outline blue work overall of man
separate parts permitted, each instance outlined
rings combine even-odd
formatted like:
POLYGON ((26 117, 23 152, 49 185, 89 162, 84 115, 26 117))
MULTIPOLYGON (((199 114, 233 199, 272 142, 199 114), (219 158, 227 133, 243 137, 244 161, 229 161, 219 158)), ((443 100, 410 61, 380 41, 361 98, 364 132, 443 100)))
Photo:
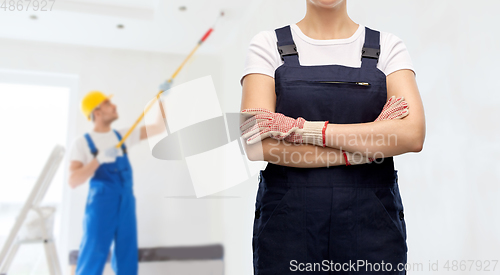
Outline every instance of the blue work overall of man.
POLYGON ((133 130, 119 150, 116 146, 129 129, 116 130, 111 128, 111 123, 118 118, 117 108, 106 95, 98 91, 91 91, 83 98, 81 107, 85 116, 94 123, 94 130, 74 140, 70 156, 70 171, 69 184, 73 188, 83 184, 90 178, 89 191, 85 209, 84 228, 84 234, 80 245, 79 254, 76 270, 76 275, 101 275, 105 266, 112 242, 115 242, 112 257, 112 267, 117 275, 136 275, 138 271, 138 248, 135 206, 135 199, 133 191, 132 169, 128 159, 127 148, 136 144, 150 136, 161 133, 165 128, 164 120, 160 115, 156 124, 146 126, 133 130))

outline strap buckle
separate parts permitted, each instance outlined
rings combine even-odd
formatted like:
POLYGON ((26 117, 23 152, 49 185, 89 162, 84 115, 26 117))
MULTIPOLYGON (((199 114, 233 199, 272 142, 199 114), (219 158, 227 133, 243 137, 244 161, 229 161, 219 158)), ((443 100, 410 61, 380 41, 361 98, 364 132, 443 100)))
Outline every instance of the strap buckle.
POLYGON ((295 44, 289 44, 291 45, 287 45, 279 46, 278 44, 278 52, 280 53, 281 57, 281 58, 284 62, 284 56, 294 55, 298 55, 297 49, 295 44))
POLYGON ((362 58, 367 58, 378 59, 380 54, 380 49, 372 48, 363 47, 362 52, 362 58))

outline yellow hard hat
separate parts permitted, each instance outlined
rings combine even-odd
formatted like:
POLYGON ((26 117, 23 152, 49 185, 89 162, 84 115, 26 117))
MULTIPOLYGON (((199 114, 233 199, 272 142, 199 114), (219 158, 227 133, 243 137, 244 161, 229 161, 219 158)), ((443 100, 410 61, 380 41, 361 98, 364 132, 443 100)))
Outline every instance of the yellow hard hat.
POLYGON ((105 96, 102 92, 98 91, 91 91, 82 99, 81 104, 81 109, 84 114, 87 118, 89 120, 91 120, 91 114, 93 110, 101 104, 101 103, 107 99, 111 98, 114 95, 105 96))

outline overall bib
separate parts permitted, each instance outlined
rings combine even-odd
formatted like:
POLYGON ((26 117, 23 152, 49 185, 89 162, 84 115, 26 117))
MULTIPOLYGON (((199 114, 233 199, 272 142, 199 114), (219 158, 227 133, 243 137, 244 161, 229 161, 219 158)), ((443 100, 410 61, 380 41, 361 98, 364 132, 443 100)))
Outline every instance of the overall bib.
MULTIPOLYGON (((252 242, 254 275, 292 274, 403 274, 404 266, 407 260, 406 228, 401 200, 392 156, 368 164, 314 168, 296 168, 269 163, 264 170, 260 170, 252 242)), ((360 57, 363 63, 360 68, 337 65, 301 66, 289 26, 275 30, 278 38, 278 48, 284 62, 275 72, 276 112, 296 119, 300 116, 309 121, 328 121, 335 124, 347 124, 373 122, 378 116, 387 100, 386 75, 376 67, 378 61, 380 32, 365 27, 365 43, 360 57)), ((371 136, 366 142, 372 142, 371 136)), ((377 141, 375 134, 373 142, 377 141)))
MULTIPOLYGON (((105 163, 101 164, 90 181, 89 191, 86 205, 84 223, 84 235, 80 247, 76 271, 77 275, 101 275, 108 256, 111 244, 114 239, 114 247, 112 259, 112 267, 117 275, 137 275, 138 269, 138 251, 135 206, 135 198, 133 194, 132 170, 127 156, 125 144, 122 144, 123 156, 117 157, 115 163, 105 163)), ((85 137, 93 155, 97 155, 97 150, 88 132, 85 137)), ((117 131, 113 130, 120 141, 121 137, 117 131)))

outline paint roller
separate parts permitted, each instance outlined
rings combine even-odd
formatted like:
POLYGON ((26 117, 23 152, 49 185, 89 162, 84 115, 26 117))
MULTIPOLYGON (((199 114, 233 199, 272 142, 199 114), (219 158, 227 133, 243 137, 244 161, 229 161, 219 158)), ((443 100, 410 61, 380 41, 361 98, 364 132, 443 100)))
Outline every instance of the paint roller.
MULTIPOLYGON (((165 83, 171 84, 173 80, 178 74, 187 62, 197 50, 204 42, 210 35, 214 29, 217 22, 220 18, 224 16, 224 12, 222 10, 219 15, 216 19, 214 23, 198 42, 194 48, 184 60, 170 78, 165 83)), ((165 90, 161 89, 155 97, 148 105, 132 126, 123 137, 121 141, 116 145, 116 148, 120 148, 121 146, 144 117, 147 112, 148 112, 155 102, 159 99, 161 95, 165 90)))

